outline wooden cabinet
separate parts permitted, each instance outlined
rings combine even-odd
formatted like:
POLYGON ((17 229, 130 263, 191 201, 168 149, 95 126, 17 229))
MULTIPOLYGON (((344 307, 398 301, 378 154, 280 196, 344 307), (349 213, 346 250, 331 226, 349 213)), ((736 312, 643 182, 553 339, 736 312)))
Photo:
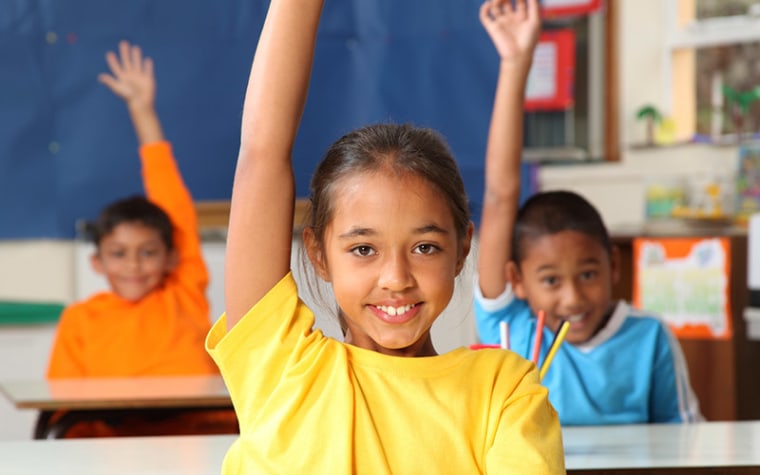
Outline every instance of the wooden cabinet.
POLYGON ((615 297, 632 301, 634 268, 633 257, 633 240, 638 237, 724 237, 730 240, 730 262, 729 293, 733 336, 728 340, 696 339, 679 339, 688 362, 692 386, 697 394, 704 416, 709 420, 741 420, 760 419, 760 341, 748 340, 743 312, 748 302, 747 275, 747 236, 743 231, 733 229, 717 232, 702 231, 686 233, 612 232, 613 245, 619 248, 621 259, 621 278, 613 290, 615 297))

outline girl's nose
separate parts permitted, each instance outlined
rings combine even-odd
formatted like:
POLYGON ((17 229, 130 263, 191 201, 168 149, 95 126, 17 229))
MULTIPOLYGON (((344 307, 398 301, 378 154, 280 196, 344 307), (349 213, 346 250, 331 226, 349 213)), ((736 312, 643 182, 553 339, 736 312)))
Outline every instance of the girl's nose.
POLYGON ((382 265, 378 282, 380 287, 394 291, 399 291, 404 290, 412 286, 414 281, 408 260, 405 256, 399 253, 387 256, 382 265))

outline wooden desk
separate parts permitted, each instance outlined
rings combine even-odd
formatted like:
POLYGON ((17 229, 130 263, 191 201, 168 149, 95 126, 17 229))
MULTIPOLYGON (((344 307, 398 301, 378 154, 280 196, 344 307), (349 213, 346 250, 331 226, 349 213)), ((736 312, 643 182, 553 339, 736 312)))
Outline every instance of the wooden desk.
POLYGON ((147 411, 173 409, 191 410, 215 408, 233 408, 225 383, 220 376, 177 376, 172 377, 102 378, 18 381, 5 381, 0 384, 0 389, 18 409, 35 409, 41 411, 34 434, 35 438, 56 438, 64 433, 66 429, 79 420, 98 418, 121 411, 147 411), (67 417, 54 424, 49 423, 53 413, 60 410, 68 411, 67 417))
POLYGON ((710 422, 691 424, 662 424, 591 427, 569 427, 563 429, 563 435, 568 473, 579 475, 664 473, 673 475, 690 474, 731 475, 760 473, 760 421, 743 421, 739 422, 710 422))

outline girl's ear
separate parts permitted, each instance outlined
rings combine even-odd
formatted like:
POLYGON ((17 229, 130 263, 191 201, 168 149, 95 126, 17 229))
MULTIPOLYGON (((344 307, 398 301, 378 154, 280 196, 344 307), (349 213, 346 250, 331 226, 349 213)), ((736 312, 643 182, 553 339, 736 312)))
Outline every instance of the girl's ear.
POLYGON ((323 250, 314 233, 312 228, 308 226, 305 226, 302 233, 302 238, 307 255, 318 276, 326 282, 330 282, 330 276, 323 250))
POLYGON ((90 261, 91 265, 95 272, 102 275, 104 272, 102 261, 98 252, 96 250, 90 257, 90 261))
POLYGON ((507 270, 506 268, 507 276, 508 280, 516 297, 525 301, 526 295, 523 277, 517 264, 513 261, 509 261, 507 264, 507 270))
POLYGON ((465 236, 463 238, 461 243, 460 254, 457 260, 455 272, 455 276, 458 276, 462 270, 469 254, 471 249, 472 238, 474 231, 474 224, 470 222, 465 236))

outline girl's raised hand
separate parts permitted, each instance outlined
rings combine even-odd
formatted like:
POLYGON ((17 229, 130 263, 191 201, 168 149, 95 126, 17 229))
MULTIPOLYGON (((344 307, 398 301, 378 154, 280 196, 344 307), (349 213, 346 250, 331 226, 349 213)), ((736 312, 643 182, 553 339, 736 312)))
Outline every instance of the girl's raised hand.
POLYGON ((539 0, 514 0, 514 7, 511 0, 485 0, 480 9, 480 20, 491 38, 502 61, 521 61, 527 54, 531 58, 540 30, 541 22, 539 0))
POLYGON ((132 45, 126 41, 121 41, 119 45, 119 56, 110 50, 106 55, 106 60, 112 74, 104 73, 98 75, 98 80, 105 85, 115 94, 124 100, 130 109, 147 107, 153 108, 155 99, 156 87, 153 66, 153 61, 149 58, 144 58, 140 46, 132 45))

